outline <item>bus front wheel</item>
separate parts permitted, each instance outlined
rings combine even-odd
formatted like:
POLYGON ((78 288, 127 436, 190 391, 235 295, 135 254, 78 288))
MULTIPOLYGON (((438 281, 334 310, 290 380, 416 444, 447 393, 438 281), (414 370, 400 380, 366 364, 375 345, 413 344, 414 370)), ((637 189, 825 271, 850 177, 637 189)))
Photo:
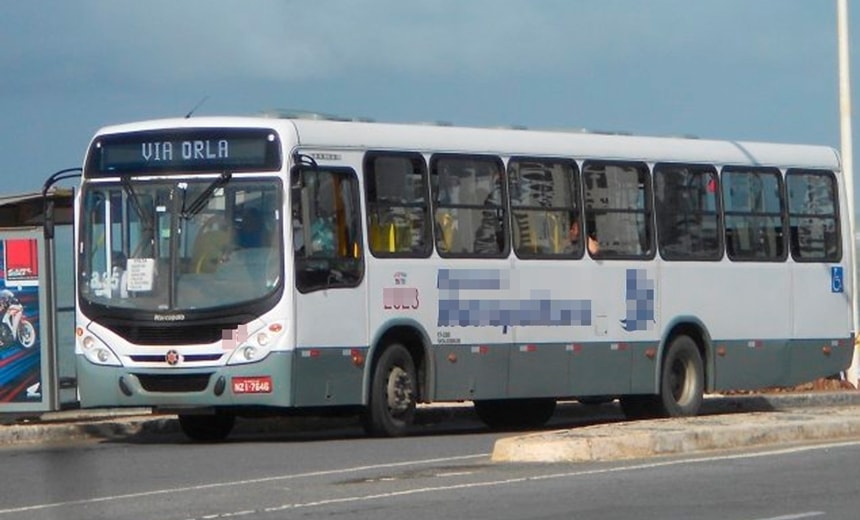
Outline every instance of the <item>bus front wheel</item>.
POLYGON ((417 380, 414 362, 408 350, 400 344, 392 344, 385 349, 376 362, 371 379, 369 402, 362 416, 363 427, 369 435, 380 437, 393 437, 406 435, 414 420, 417 398, 417 380))
POLYGON ((217 442, 226 439, 233 429, 235 422, 235 417, 232 415, 208 414, 199 415, 197 414, 180 414, 178 417, 180 428, 185 435, 190 439, 194 441, 205 442, 217 442))

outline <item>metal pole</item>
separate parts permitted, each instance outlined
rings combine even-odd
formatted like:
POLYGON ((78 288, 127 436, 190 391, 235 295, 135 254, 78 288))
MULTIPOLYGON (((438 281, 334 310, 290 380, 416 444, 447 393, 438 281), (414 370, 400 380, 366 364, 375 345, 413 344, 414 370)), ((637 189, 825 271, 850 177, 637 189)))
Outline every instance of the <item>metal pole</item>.
MULTIPOLYGON (((852 303, 852 325, 856 338, 860 317, 858 310, 858 284, 856 268, 857 264, 856 257, 857 241, 855 233, 855 197, 853 173, 853 163, 850 80, 847 0, 837 0, 837 27, 838 49, 839 79, 839 98, 842 166, 849 212, 849 228, 851 249, 852 303)), ((858 346, 855 342, 852 364, 847 373, 847 378, 856 388, 858 381, 858 362, 860 358, 858 354, 858 346)))

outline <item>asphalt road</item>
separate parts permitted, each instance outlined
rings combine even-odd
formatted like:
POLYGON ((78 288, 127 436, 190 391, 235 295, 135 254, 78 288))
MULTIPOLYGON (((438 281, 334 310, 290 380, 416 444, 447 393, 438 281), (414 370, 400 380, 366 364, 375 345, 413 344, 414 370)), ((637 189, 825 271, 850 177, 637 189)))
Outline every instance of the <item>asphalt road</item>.
MULTIPOLYGON (((618 461, 540 464, 491 462, 495 442, 513 433, 490 433, 467 412, 446 417, 427 415, 417 435, 396 439, 370 439, 354 424, 343 421, 290 431, 241 431, 228 442, 220 444, 192 444, 177 432, 87 441, 13 445, 0 449, 0 519, 214 520, 232 518, 260 520, 291 518, 396 519, 542 519, 685 518, 755 520, 787 520, 805 518, 856 518, 860 503, 856 484, 860 478, 860 442, 851 439, 801 444, 618 461)), ((608 406, 583 414, 579 407, 563 408, 549 428, 578 427, 586 421, 608 424, 621 419, 614 407, 608 406)))
POLYGON ((860 505, 856 484, 860 478, 860 442, 856 441, 693 456, 607 463, 551 464, 500 464, 489 462, 491 445, 498 435, 483 433, 442 433, 398 439, 366 439, 348 430, 324 439, 289 438, 245 440, 217 445, 105 442, 78 443, 48 448, 6 449, 0 452, 3 484, 0 499, 0 520, 15 519, 211 520, 233 518, 260 520, 292 518, 403 519, 415 520, 449 518, 500 519, 690 519, 783 520, 805 518, 856 518, 860 505))

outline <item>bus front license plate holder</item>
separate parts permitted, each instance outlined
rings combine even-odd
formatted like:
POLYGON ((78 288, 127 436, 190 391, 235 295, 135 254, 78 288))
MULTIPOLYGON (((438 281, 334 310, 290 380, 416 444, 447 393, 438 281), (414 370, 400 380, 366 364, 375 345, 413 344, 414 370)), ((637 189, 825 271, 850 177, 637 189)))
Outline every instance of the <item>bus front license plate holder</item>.
POLYGON ((234 394, 261 393, 272 393, 272 380, 271 376, 254 376, 252 377, 233 377, 231 380, 232 390, 234 394))

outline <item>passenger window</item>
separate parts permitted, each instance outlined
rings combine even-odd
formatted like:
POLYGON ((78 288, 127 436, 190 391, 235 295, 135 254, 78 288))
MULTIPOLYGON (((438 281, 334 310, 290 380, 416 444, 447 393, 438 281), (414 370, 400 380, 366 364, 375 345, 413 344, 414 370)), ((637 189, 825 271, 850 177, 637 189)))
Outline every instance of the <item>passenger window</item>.
POLYGON ((431 250, 428 193, 428 177, 423 157, 419 154, 371 152, 366 155, 364 164, 365 174, 365 193, 368 212, 367 221, 370 250, 374 256, 387 257, 428 257, 431 250))
POLYGON ((722 193, 725 212, 726 244, 729 259, 741 261, 782 261, 786 256, 784 225, 784 206, 782 194, 782 180, 778 169, 768 168, 724 167, 722 173, 722 193))
POLYGON ((514 250, 519 257, 526 258, 559 257, 581 257, 583 250, 582 234, 570 232, 572 226, 580 225, 580 212, 577 168, 575 162, 568 160, 555 160, 520 158, 512 158, 508 164, 508 178, 513 220, 512 237, 514 250))
POLYGON ((837 262, 841 260, 841 231, 839 226, 836 179, 832 171, 791 169, 786 173, 789 213, 791 254, 796 261, 823 262, 837 262))
POLYGON ((597 252, 592 254, 599 258, 648 258, 654 255, 652 221, 650 176, 646 165, 641 163, 595 161, 585 161, 583 168, 583 180, 586 234, 597 242, 597 252))
POLYGON ((656 204, 656 215, 658 244, 661 256, 668 260, 719 260, 722 256, 722 232, 719 218, 717 173, 715 167, 702 165, 658 164, 654 168, 654 189, 656 204))
POLYGON ((487 156, 468 156, 448 154, 432 156, 430 164, 432 194, 434 207, 435 237, 437 250, 441 256, 486 257, 505 257, 508 250, 504 185, 502 164, 500 158, 487 156))

